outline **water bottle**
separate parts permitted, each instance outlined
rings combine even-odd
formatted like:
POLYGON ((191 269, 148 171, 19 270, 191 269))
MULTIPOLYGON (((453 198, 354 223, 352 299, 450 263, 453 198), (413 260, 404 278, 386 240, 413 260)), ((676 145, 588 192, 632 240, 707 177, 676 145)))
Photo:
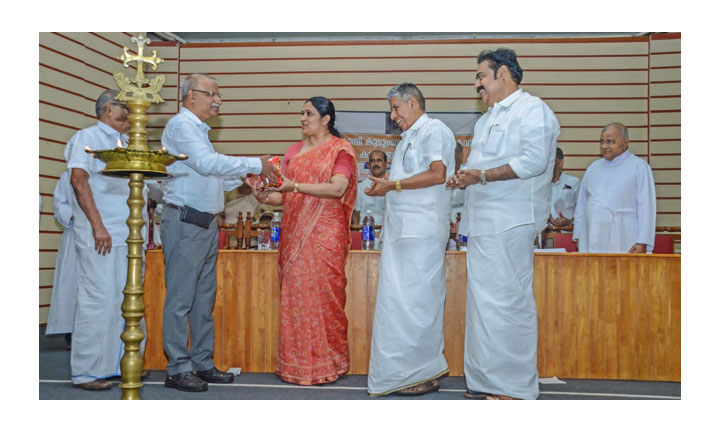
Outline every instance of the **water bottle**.
POLYGON ((274 212, 274 216, 271 222, 271 232, 270 245, 270 249, 277 250, 279 245, 281 232, 281 218, 279 212, 274 212))
POLYGON ((375 235, 375 222, 371 210, 367 210, 362 222, 362 250, 370 250, 374 249, 375 235))

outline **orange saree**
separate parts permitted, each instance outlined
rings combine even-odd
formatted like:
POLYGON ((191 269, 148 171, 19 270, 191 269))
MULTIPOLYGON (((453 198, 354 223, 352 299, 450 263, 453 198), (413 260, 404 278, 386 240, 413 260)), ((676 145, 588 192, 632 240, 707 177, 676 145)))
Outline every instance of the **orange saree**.
POLYGON ((316 148, 295 156, 290 160, 285 175, 298 183, 322 183, 330 180, 335 162, 340 152, 345 151, 352 157, 354 174, 343 197, 339 199, 316 198, 302 193, 284 192, 283 197, 283 222, 279 250, 279 278, 281 290, 280 335, 275 372, 282 380, 302 385, 310 385, 335 381, 349 370, 349 355, 347 339, 348 322, 344 310, 346 299, 346 283, 345 266, 350 244, 350 220, 357 193, 357 169, 354 149, 346 140, 335 137, 316 148))

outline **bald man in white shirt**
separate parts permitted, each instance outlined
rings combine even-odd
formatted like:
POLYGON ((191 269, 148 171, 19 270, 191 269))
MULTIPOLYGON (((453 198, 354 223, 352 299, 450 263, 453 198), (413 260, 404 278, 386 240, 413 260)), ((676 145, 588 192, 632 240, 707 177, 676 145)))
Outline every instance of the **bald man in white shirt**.
POLYGON ((651 169, 648 163, 631 153, 629 149, 629 133, 627 127, 621 123, 610 123, 602 129, 600 143, 602 158, 592 163, 582 179, 575 216, 573 239, 577 241, 579 252, 602 253, 646 253, 652 250, 654 245, 656 217, 656 197, 654 181, 651 169))
POLYGON ((467 187, 460 233, 469 236, 467 250, 468 284, 466 320, 464 371, 468 390, 464 396, 471 399, 536 399, 539 394, 537 370, 537 316, 533 288, 534 237, 545 228, 549 213, 550 184, 553 172, 559 125, 554 114, 544 102, 519 88, 523 73, 513 50, 501 48, 494 51, 484 51, 479 54, 475 86, 488 110, 476 123, 467 169, 458 171, 446 184, 452 188, 467 187))

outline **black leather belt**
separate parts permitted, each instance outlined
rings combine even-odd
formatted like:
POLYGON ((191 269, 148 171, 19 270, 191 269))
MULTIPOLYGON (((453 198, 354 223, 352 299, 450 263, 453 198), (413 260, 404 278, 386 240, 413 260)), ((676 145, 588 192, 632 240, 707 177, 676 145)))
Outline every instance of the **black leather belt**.
MULTIPOLYGON (((182 211, 184 207, 178 206, 174 204, 170 203, 165 203, 166 207, 174 208, 174 209, 182 211)), ((215 214, 213 215, 217 216, 221 213, 216 213, 218 214, 215 214)))

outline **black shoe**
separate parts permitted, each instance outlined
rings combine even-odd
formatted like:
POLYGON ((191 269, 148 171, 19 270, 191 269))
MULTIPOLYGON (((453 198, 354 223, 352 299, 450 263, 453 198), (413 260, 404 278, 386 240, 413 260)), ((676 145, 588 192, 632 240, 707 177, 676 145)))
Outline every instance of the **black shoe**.
POLYGON ((194 392, 208 391, 208 386, 206 382, 198 378, 191 372, 184 372, 173 375, 168 375, 164 383, 165 387, 171 388, 175 388, 181 391, 194 392))
POLYGON ((214 383, 229 383, 233 382, 234 378, 234 374, 231 373, 221 372, 214 367, 209 370, 205 371, 197 371, 196 374, 198 377, 207 382, 214 383))

